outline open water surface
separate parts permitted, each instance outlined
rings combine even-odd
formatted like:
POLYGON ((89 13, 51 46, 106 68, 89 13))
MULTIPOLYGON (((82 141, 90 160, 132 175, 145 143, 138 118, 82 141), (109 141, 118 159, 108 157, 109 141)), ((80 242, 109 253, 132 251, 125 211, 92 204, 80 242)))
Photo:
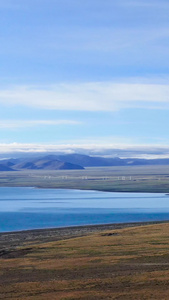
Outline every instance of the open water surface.
POLYGON ((156 221, 165 220, 169 220, 169 196, 161 193, 121 193, 93 191, 89 191, 62 189, 45 189, 5 187, 0 187, 0 232, 14 231, 32 229, 71 226, 93 224, 124 223, 129 222, 156 221))

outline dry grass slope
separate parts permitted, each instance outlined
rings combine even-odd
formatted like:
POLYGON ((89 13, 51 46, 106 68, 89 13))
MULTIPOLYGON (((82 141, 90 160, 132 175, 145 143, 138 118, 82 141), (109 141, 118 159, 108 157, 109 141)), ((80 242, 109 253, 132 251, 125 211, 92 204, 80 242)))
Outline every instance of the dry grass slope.
POLYGON ((31 300, 45 300, 50 299, 63 300, 67 299, 72 300, 82 299, 97 300, 103 299, 134 300, 161 299, 165 300, 169 299, 169 224, 158 224, 145 226, 112 230, 97 233, 87 236, 46 243, 27 244, 12 251, 1 252, 0 263, 0 299, 31 300))

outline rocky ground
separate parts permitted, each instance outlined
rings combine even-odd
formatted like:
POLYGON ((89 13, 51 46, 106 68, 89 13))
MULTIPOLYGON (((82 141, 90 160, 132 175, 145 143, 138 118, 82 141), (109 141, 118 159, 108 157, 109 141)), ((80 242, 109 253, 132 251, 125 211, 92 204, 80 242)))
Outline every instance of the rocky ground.
POLYGON ((168 221, 157 221, 159 222, 153 221, 155 222, 149 222, 127 223, 112 224, 98 225, 93 225, 65 227, 59 228, 40 229, 20 231, 14 232, 10 232, 0 233, 0 257, 2 251, 7 251, 10 249, 14 249, 18 247, 18 246, 22 246, 26 244, 39 243, 55 241, 77 237, 83 236, 94 233, 107 230, 121 229, 123 228, 140 226, 144 225, 155 224, 165 223, 168 221))

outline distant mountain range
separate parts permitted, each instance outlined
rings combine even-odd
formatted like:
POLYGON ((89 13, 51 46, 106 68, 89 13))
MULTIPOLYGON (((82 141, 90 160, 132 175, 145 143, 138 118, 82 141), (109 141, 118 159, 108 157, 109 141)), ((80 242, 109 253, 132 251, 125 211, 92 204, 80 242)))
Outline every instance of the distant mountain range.
POLYGON ((2 159, 0 162, 0 171, 13 171, 26 169, 37 170, 76 170, 83 169, 86 167, 92 167, 125 166, 149 165, 169 165, 169 158, 163 159, 138 159, 134 158, 122 159, 118 157, 110 158, 106 158, 97 156, 97 157, 80 154, 64 154, 62 155, 50 155, 34 158, 30 158, 25 157, 20 158, 2 159))
POLYGON ((57 158, 57 156, 44 156, 46 157, 42 157, 34 159, 20 158, 22 159, 16 158, 18 159, 9 159, 1 160, 0 163, 0 171, 13 171, 26 169, 37 170, 69 170, 84 169, 84 167, 80 165, 65 161, 62 161, 57 158))

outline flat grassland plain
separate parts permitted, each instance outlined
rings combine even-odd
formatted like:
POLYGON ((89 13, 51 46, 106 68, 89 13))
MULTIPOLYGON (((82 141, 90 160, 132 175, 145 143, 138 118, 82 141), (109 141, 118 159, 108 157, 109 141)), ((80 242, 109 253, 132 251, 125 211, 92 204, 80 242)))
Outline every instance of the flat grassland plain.
POLYGON ((61 188, 91 190, 89 189, 95 190, 117 192, 156 192, 169 193, 169 166, 159 166, 142 166, 110 167, 87 168, 84 170, 60 170, 56 171, 38 170, 13 171, 11 172, 0 172, 0 186, 12 186, 10 187, 18 186, 46 188, 61 188))
MULTIPOLYGON (((169 299, 169 223, 143 224, 121 225, 87 226, 79 228, 39 230, 15 233, 0 233, 0 299, 31 300, 61 300, 92 299, 144 300, 169 299)), ((169 193, 169 166, 134 166, 130 167, 88 168, 84 170, 60 171, 36 171, 0 172, 0 186, 33 186, 41 188, 59 188, 92 189, 105 191, 134 192, 156 192, 169 193)))

